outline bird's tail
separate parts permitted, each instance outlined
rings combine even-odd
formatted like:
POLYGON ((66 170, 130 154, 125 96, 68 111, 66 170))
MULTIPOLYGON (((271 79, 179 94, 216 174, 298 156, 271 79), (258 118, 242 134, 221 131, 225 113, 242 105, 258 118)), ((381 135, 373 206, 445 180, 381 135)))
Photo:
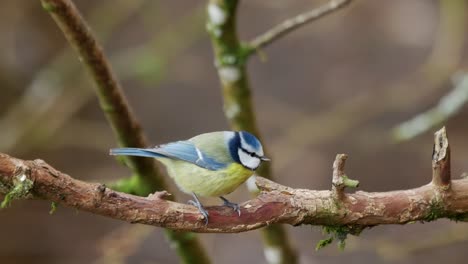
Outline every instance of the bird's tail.
POLYGON ((163 155, 159 154, 147 149, 137 148, 116 148, 114 149, 110 149, 110 155, 124 155, 131 156, 150 157, 156 158, 159 157, 163 157, 163 155))

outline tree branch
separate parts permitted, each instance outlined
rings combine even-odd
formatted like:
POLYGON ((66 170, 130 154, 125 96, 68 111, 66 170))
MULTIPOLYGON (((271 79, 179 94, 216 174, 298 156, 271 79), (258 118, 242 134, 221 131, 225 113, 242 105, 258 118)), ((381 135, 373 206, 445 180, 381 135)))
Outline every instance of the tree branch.
MULTIPOLYGON (((252 103, 251 92, 246 64, 248 48, 243 45, 239 40, 236 30, 236 12, 239 2, 238 0, 209 0, 207 8, 207 30, 210 34, 215 53, 215 62, 222 87, 224 103, 224 109, 225 115, 230 125, 233 130, 243 130, 251 132, 261 139, 261 136, 257 125, 254 108, 252 103)), ((297 263, 297 256, 295 250, 290 243, 285 229, 279 225, 270 225, 266 228, 261 230, 264 247, 264 253, 268 263, 285 263, 292 264, 297 263)), ((271 164, 264 164, 256 172, 267 178, 272 178, 271 164)), ((255 188, 248 188, 252 195, 257 195, 257 189, 255 188)), ((267 148, 266 152, 268 156, 267 148)))
POLYGON ((351 187, 356 188, 359 184, 359 182, 355 180, 349 179, 346 175, 344 171, 345 162, 348 156, 345 154, 338 154, 333 165, 332 191, 332 195, 334 196, 337 201, 343 200, 345 195, 344 196, 344 191, 345 187, 351 187))
POLYGON ((418 114, 410 119, 398 125, 392 129, 392 135, 395 140, 400 142, 409 140, 448 120, 458 113, 468 102, 468 73, 459 73, 452 77, 455 87, 448 93, 440 98, 440 99, 436 106, 428 110, 418 114))
MULTIPOLYGON (((35 197, 44 199, 70 207, 133 223, 139 223, 169 228, 176 230, 200 232, 227 233, 244 232, 277 223, 296 225, 307 224, 311 225, 344 226, 351 230, 361 230, 366 227, 371 227, 384 224, 403 224, 416 221, 431 221, 441 218, 447 218, 458 221, 468 221, 468 179, 451 181, 449 144, 444 127, 435 133, 435 143, 433 157, 433 179, 431 183, 415 189, 376 193, 360 192, 349 194, 343 193, 344 162, 347 156, 343 154, 337 155, 333 170, 333 187, 331 191, 320 191, 301 189, 295 189, 281 185, 261 177, 257 177, 257 185, 261 191, 258 197, 241 204, 241 217, 229 208, 219 206, 207 207, 211 219, 207 225, 196 207, 165 200, 168 195, 166 191, 154 193, 146 198, 118 192, 108 189, 105 185, 82 182, 56 170, 41 160, 27 161, 14 158, 0 153, 0 193, 6 194, 6 199, 35 197)), ((8 204, 11 200, 5 200, 3 204, 8 204)))
MULTIPOLYGON (((121 146, 144 147, 148 146, 147 142, 140 125, 133 114, 123 93, 121 86, 111 68, 102 49, 96 40, 88 26, 75 6, 70 0, 41 0, 44 9, 49 12, 52 17, 64 34, 68 41, 77 52, 81 60, 91 75, 96 84, 96 91, 101 107, 104 112, 116 135, 118 142, 121 146)), ((153 186, 158 186, 157 189, 165 189, 166 186, 159 172, 154 165, 153 161, 136 157, 125 157, 130 167, 141 177, 153 186)))
MULTIPOLYGON (((143 148, 148 146, 147 142, 140 125, 133 114, 122 91, 121 86, 114 74, 107 60, 101 47, 72 1, 68 0, 41 0, 44 9, 48 11, 62 31, 70 44, 76 51, 97 85, 96 90, 100 105, 113 129, 118 141, 119 145, 126 147, 138 147, 143 148)), ((138 182, 132 191, 139 194, 149 191, 166 189, 166 184, 162 175, 156 166, 153 160, 139 157, 130 157, 122 157, 136 174, 138 182)), ((208 264, 210 260, 196 236, 184 233, 177 233, 167 229, 165 233, 168 239, 172 243, 183 263, 193 263, 208 264)))
POLYGON ((433 172, 432 179, 432 183, 439 187, 445 191, 450 188, 451 173, 450 168, 450 148, 445 127, 436 132, 434 136, 434 143, 432 159, 432 168, 433 172))
POLYGON ((249 53, 251 53, 257 50, 264 48, 268 45, 272 43, 283 36, 297 29, 302 26, 319 19, 325 16, 342 8, 351 3, 352 0, 330 0, 329 2, 319 7, 309 11, 305 13, 300 14, 292 18, 288 19, 252 40, 249 45, 250 50, 249 53))
POLYGON ((53 201, 62 205, 133 223, 138 223, 185 231, 223 233, 232 233, 248 231, 276 223, 290 224, 295 226, 303 224, 320 225, 368 227, 385 224, 403 224, 415 221, 430 221, 440 218, 448 218, 465 221, 468 213, 468 179, 452 181, 450 198, 442 202, 438 200, 434 184, 429 184, 415 189, 378 193, 358 192, 346 195, 346 199, 337 205, 332 191, 318 191, 302 189, 295 189, 280 185, 264 178, 257 177, 257 185, 262 191, 258 197, 242 204, 240 217, 229 208, 218 206, 206 207, 211 217, 207 226, 196 207, 165 200, 166 192, 158 192, 146 198, 118 192, 108 189, 103 184, 88 183, 74 179, 56 170, 41 160, 27 161, 14 158, 0 153, 0 180, 2 184, 1 193, 13 189, 18 183, 19 178, 33 183, 28 196, 53 201))

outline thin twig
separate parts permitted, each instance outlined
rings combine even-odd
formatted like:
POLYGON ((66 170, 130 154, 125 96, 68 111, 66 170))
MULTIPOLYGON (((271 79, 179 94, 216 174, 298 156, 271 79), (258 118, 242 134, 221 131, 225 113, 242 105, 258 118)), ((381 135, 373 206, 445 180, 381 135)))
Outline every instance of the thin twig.
MULTIPOLYGON (((0 148, 6 152, 11 151, 18 154, 30 149, 56 147, 64 143, 69 144, 74 144, 97 149, 103 145, 109 146, 110 141, 89 141, 89 136, 86 141, 75 139, 64 141, 50 140, 53 136, 77 137, 76 132, 72 135, 63 132, 63 127, 70 124, 71 117, 94 96, 92 89, 83 88, 89 86, 88 79, 76 64, 70 63, 73 58, 71 50, 66 48, 61 51, 45 66, 37 73, 21 98, 0 119, 0 127, 8 127, 8 130, 0 130, 0 148), (46 94, 49 96, 38 96, 38 94, 46 94), (55 115, 51 120, 50 115, 55 115), (71 83, 75 85, 65 85, 71 83)), ((142 79, 155 85, 164 78, 164 70, 158 72, 160 68, 165 68, 172 57, 191 44, 203 35, 203 27, 199 26, 204 18, 202 14, 205 9, 200 6, 195 12, 177 21, 174 26, 155 35, 143 44, 137 47, 132 47, 122 50, 110 57, 109 61, 114 61, 115 69, 121 79, 130 78, 142 79), (187 28, 186 24, 195 25, 187 28)), ((101 3, 94 7, 89 17, 89 23, 94 25, 93 29, 100 34, 100 39, 106 40, 113 30, 114 25, 138 11, 141 6, 140 1, 135 1, 130 4, 101 3), (111 8, 115 11, 112 16, 108 16, 106 23, 102 23, 102 12, 111 8)), ((93 132, 87 130, 88 134, 93 132)), ((150 12, 155 12, 145 8, 150 12)))
MULTIPOLYGON (((72 103, 75 107, 78 102, 84 102, 90 97, 87 89, 82 89, 78 95, 76 91, 70 91, 87 79, 81 76, 81 72, 77 64, 69 63, 73 58, 72 53, 68 48, 57 52, 52 59, 37 72, 21 96, 0 118, 0 127, 7 127, 10 129, 4 130, 0 130, 0 149, 6 151, 10 149, 18 153, 46 141, 44 137, 51 134, 50 130, 37 133, 37 129, 43 127, 52 128, 53 126, 43 124, 50 122, 55 122, 56 118, 53 119, 49 118, 50 113, 59 114, 61 118, 67 119, 70 113, 76 111, 66 103, 65 111, 56 111, 57 104, 65 102, 70 103, 67 97, 71 95, 74 98, 72 103), (68 81, 66 85, 64 80, 68 81), (39 96, 46 94, 48 96, 39 96), (76 85, 68 85, 72 83, 76 85)), ((128 2, 120 0, 118 4, 104 1, 96 3, 88 13, 90 23, 95 25, 94 29, 100 33, 101 39, 106 40, 113 32, 117 25, 136 12, 142 6, 143 0, 128 2), (102 16, 103 10, 108 10, 112 8, 113 12, 106 17, 105 23, 103 23, 102 16)))
MULTIPOLYGON (((373 94, 365 93, 352 97, 338 103, 331 108, 314 115, 305 115, 296 110, 299 120, 287 128, 283 135, 279 136, 271 149, 273 153, 278 153, 275 159, 282 163, 277 168, 283 169, 293 161, 305 155, 305 150, 310 148, 315 144, 323 144, 344 136, 352 130, 357 128, 365 130, 369 128, 363 126, 367 121, 384 118, 384 114, 394 112, 400 112, 427 101, 427 95, 433 95, 439 92, 447 81, 459 67, 460 60, 465 42, 464 36, 467 19, 466 7, 468 2, 464 0, 445 0, 440 2, 439 25, 430 55, 418 68, 398 82, 393 83, 373 94)), ((279 105, 276 101, 274 105, 279 105)))
POLYGON ((455 88, 442 97, 436 106, 426 111, 415 116, 409 120, 402 123, 393 129, 393 137, 398 141, 405 141, 413 138, 446 121, 459 112, 468 101, 468 74, 465 73, 461 76, 455 76, 455 88))
MULTIPOLYGON (((139 124, 133 114, 122 91, 122 89, 113 72, 100 46, 97 42, 86 23, 72 1, 68 0, 41 0, 44 9, 47 10, 60 28, 69 42, 78 53, 81 59, 93 78, 96 84, 98 98, 102 109, 117 136, 118 142, 121 146, 142 148, 148 146, 142 130, 139 124)), ((198 239, 191 234, 189 239, 186 233, 175 233, 170 230, 166 230, 166 234, 168 238, 176 247, 182 262, 187 263, 193 263, 194 259, 198 263, 210 263, 209 259, 198 239)), ((153 161, 149 159, 134 157, 125 157, 128 164, 141 180, 140 186, 146 186, 145 190, 158 190, 166 189, 166 185, 163 177, 153 161)))
POLYGON ((251 41, 249 46, 252 52, 264 48, 278 39, 302 26, 319 19, 342 8, 351 3, 352 0, 330 0, 329 2, 319 7, 286 20, 264 33, 260 35, 251 41))

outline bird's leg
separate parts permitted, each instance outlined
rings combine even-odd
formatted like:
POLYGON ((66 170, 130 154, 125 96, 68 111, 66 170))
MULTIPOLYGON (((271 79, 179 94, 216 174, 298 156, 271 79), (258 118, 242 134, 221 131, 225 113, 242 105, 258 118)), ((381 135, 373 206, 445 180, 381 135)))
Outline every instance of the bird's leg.
POLYGON ((222 196, 218 197, 222 200, 223 200, 223 205, 226 206, 227 206, 231 208, 238 213, 239 217, 241 214, 240 206, 238 204, 234 203, 231 202, 222 196))
POLYGON ((205 225, 209 224, 208 223, 208 213, 204 208, 200 201, 199 202, 198 196, 194 193, 192 193, 194 200, 189 200, 188 202, 189 204, 197 207, 199 211, 204 217, 205 221, 205 225))

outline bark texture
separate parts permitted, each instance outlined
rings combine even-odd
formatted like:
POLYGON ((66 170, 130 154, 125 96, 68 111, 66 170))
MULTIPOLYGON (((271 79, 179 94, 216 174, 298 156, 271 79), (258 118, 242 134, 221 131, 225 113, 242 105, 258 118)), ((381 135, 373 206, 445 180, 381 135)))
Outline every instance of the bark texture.
POLYGON ((433 182, 415 189, 376 193, 359 191, 351 194, 345 194, 338 200, 333 191, 324 190, 320 191, 301 189, 295 189, 281 185, 261 177, 257 177, 257 184, 261 191, 259 196, 242 204, 240 217, 229 208, 218 206, 208 207, 209 222, 206 226, 202 217, 196 207, 166 200, 167 192, 158 192, 147 197, 141 197, 114 191, 101 184, 80 181, 58 171, 41 160, 27 161, 14 158, 0 153, 0 192, 8 193, 23 182, 33 182, 26 195, 22 193, 24 198, 39 198, 55 202, 61 205, 133 223, 139 223, 179 230, 199 232, 228 233, 244 232, 277 223, 296 225, 306 224, 313 225, 346 226, 360 229, 385 224, 403 224, 416 221, 431 221, 441 218, 448 218, 459 221, 468 220, 468 179, 451 181, 450 188, 443 190, 444 195, 440 195, 441 191, 433 182))

